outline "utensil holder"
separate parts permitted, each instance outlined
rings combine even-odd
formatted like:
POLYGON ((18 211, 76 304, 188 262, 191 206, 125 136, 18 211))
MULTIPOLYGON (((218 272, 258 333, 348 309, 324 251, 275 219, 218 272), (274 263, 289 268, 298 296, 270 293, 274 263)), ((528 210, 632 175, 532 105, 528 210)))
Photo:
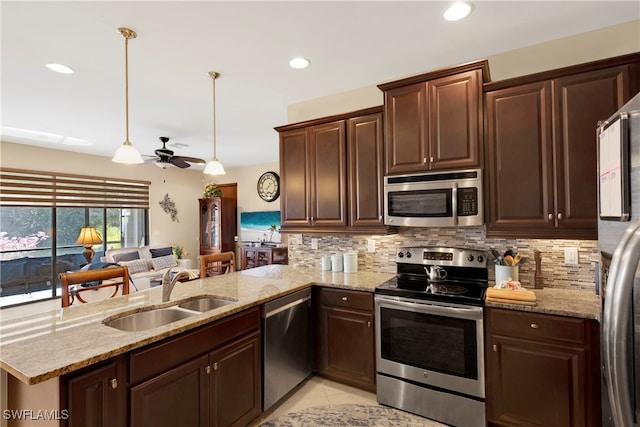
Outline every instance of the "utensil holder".
POLYGON ((496 265, 495 268, 495 283, 500 284, 501 282, 510 280, 517 281, 519 280, 519 270, 518 266, 496 265))

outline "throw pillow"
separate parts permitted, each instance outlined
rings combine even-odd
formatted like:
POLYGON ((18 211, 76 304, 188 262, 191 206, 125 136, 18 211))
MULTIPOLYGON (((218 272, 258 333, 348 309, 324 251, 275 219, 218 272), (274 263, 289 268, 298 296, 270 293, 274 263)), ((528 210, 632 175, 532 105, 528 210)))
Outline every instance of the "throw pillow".
POLYGON ((140 259, 138 251, 133 251, 131 252, 121 253, 113 255, 113 259, 115 263, 118 263, 126 261, 130 261, 140 259))
POLYGON ((173 255, 173 248, 171 247, 167 247, 163 248, 154 248, 150 249, 151 257, 153 258, 166 256, 171 255, 173 255))
POLYGON ((154 270, 160 270, 166 268, 173 267, 177 265, 177 263, 173 255, 168 255, 166 256, 156 257, 151 259, 151 262, 154 270))
POLYGON ((146 272, 148 271, 148 265, 146 260, 142 259, 137 260, 122 262, 121 261, 120 265, 124 266, 128 266, 129 274, 133 274, 137 273, 146 272))

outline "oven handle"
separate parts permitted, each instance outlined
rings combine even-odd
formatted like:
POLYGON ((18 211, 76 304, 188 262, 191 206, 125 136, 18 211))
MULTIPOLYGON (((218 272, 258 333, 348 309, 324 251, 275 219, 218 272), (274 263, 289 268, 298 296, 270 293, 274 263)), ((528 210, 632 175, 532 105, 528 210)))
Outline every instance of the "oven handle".
POLYGON ((414 311, 429 314, 439 314, 454 317, 473 320, 482 320, 483 308, 475 306, 463 307, 455 307, 423 302, 403 301, 395 299, 391 299, 380 296, 376 296, 375 301, 386 306, 397 306, 411 309, 414 311))

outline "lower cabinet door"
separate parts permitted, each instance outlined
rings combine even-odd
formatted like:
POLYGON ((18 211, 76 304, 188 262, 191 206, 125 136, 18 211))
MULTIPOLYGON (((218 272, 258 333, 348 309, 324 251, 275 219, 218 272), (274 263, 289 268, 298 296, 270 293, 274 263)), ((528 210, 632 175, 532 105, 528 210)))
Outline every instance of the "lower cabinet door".
POLYGON ((142 427, 172 427, 179 426, 190 427, 205 426, 209 425, 208 413, 209 401, 209 394, 207 369, 209 359, 208 355, 204 355, 143 383, 131 388, 131 426, 142 427))
POLYGON ((99 427, 126 426, 126 387, 124 374, 125 370, 118 362, 113 362, 88 372, 72 377, 67 380, 69 418, 66 425, 70 427, 99 427))
POLYGON ((319 373, 329 378, 365 389, 375 391, 375 359, 373 315, 367 313, 332 307, 321 307, 321 322, 319 364, 319 373))
POLYGON ((577 427, 586 425, 585 414, 585 378, 586 374, 585 351, 580 348, 560 346, 496 336, 491 337, 490 373, 488 384, 489 425, 509 426, 577 427))
POLYGON ((212 353, 211 358, 212 401, 210 406, 212 426, 216 427, 239 426, 245 426, 262 412, 260 333, 256 333, 212 353))

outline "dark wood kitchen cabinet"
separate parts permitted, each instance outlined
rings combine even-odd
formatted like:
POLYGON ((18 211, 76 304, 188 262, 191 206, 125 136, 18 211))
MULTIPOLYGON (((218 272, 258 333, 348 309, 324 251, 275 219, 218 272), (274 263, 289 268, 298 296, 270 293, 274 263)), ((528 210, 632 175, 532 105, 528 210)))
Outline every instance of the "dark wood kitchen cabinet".
POLYGON ((582 319, 494 308, 487 308, 485 312, 486 332, 486 403, 488 426, 535 426, 560 427, 599 426, 601 422, 599 351, 599 326, 595 320, 582 319))
POLYGON ((627 101, 637 91, 640 71, 640 54, 591 63, 485 85, 487 200, 487 235, 498 237, 573 238, 597 239, 597 144, 595 131, 598 121, 606 119, 627 101))
POLYGON ((489 79, 488 61, 479 61, 444 70, 440 70, 384 84, 377 86, 384 92, 385 140, 386 174, 397 174, 423 172, 433 170, 461 169, 481 166, 483 157, 482 142, 482 82, 489 79))
POLYGON ((127 426, 127 405, 126 358, 122 355, 108 361, 62 377, 60 381, 61 388, 60 393, 60 408, 67 409, 69 417, 67 420, 61 420, 61 425, 71 427, 100 427, 127 426))
POLYGON ((258 308, 248 310, 203 327, 132 352, 129 357, 131 394, 130 414, 131 426, 161 426, 192 425, 222 427, 227 426, 244 426, 261 413, 260 313, 258 308))
POLYGON ((371 391, 375 391, 375 375, 374 312, 373 294, 368 292, 343 290, 314 287, 314 299, 316 303, 316 357, 318 374, 333 380, 371 391))
POLYGON ((383 196, 382 119, 381 106, 350 113, 283 126, 276 128, 280 136, 281 212, 281 229, 290 232, 355 232, 376 233, 388 231, 383 222, 383 196))

